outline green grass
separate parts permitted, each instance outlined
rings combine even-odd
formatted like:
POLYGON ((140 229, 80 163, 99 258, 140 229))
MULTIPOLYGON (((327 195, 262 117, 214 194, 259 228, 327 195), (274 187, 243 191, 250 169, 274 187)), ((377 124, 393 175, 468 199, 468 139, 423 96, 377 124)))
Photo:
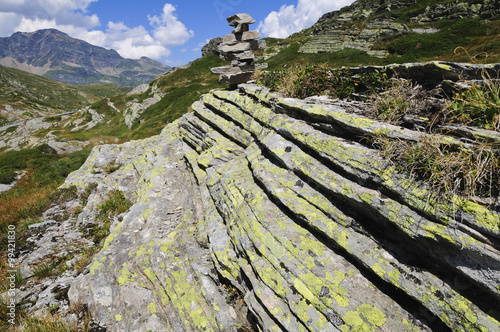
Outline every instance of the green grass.
POLYGON ((39 109, 50 108, 54 110, 75 110, 83 107, 91 101, 97 100, 97 97, 74 86, 53 81, 46 78, 19 70, 0 66, 0 105, 8 104, 22 108, 30 108, 39 109))
POLYGON ((462 124, 480 127, 487 129, 500 131, 500 84, 490 79, 484 81, 484 85, 474 85, 469 89, 459 93, 455 94, 449 106, 449 114, 452 118, 452 120, 462 124))
POLYGON ((98 246, 109 234, 109 229, 114 217, 120 214, 129 210, 132 204, 125 196, 122 191, 116 190, 110 193, 104 202, 97 207, 97 219, 101 221, 102 225, 94 227, 92 235, 94 243, 98 246))
POLYGON ((440 32, 428 34, 420 34, 411 32, 402 37, 396 36, 387 37, 378 47, 385 48, 392 54, 399 56, 398 62, 411 62, 431 59, 453 53, 457 47, 469 45, 476 37, 487 35, 488 27, 483 21, 473 19, 445 20, 444 19, 433 24, 440 32))
POLYGON ((365 93, 368 91, 374 92, 387 83, 387 76, 384 70, 376 71, 372 73, 359 75, 355 77, 350 69, 345 67, 333 69, 326 64, 314 65, 292 65, 276 71, 267 71, 261 72, 258 78, 258 84, 268 87, 272 91, 281 92, 284 96, 302 99, 314 95, 327 95, 331 97, 344 99, 349 97, 354 93, 365 93))
POLYGON ((268 65, 268 71, 272 71, 282 69, 282 67, 311 64, 328 64, 333 67, 350 66, 357 66, 361 64, 368 64, 377 65, 381 64, 385 61, 375 57, 369 56, 366 52, 354 49, 347 49, 332 53, 308 54, 299 53, 300 43, 297 42, 292 44, 274 56, 265 61, 268 65))
POLYGON ((17 151, 12 150, 0 154, 0 183, 8 184, 14 180, 16 171, 30 169, 35 170, 32 180, 34 184, 41 186, 56 182, 60 182, 64 180, 70 172, 74 171, 81 166, 88 156, 90 150, 82 150, 66 155, 62 155, 52 154, 44 152, 44 145, 33 148, 17 151))

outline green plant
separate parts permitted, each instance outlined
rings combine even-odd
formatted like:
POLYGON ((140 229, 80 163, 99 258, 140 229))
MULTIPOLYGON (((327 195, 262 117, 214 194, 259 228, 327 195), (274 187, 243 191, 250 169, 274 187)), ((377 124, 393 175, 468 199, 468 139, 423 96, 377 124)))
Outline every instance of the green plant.
POLYGON ((45 309, 52 314, 58 311, 59 310, 59 306, 58 304, 54 304, 50 306, 45 309))
POLYGON ((113 160, 111 163, 104 167, 104 171, 109 174, 110 174, 121 168, 124 165, 120 164, 116 164, 115 160, 114 162, 113 160))
POLYGON ((110 193, 105 201, 97 207, 98 213, 97 215, 100 220, 107 220, 111 219, 115 216, 124 212, 128 211, 131 205, 130 202, 120 190, 115 190, 110 193))
POLYGON ((54 275, 56 270, 57 264, 54 262, 42 262, 35 267, 32 272, 34 277, 39 280, 54 275))
POLYGON ((77 198, 78 196, 78 188, 74 185, 72 185, 68 187, 58 188, 55 192, 50 195, 50 199, 54 202, 61 203, 70 201, 77 198))
POLYGON ((462 92, 456 93, 453 97, 451 102, 448 106, 448 111, 451 116, 453 121, 469 125, 500 131, 500 84, 487 76, 482 85, 472 85, 472 87, 462 92))
POLYGON ((12 126, 8 128, 4 131, 7 133, 15 132, 17 130, 18 126, 12 126))
POLYGON ((109 233, 109 228, 114 216, 118 215, 129 210, 130 206, 132 205, 122 192, 118 190, 116 190, 109 193, 107 199, 101 204, 97 208, 97 219, 101 221, 101 225, 95 226, 92 230, 92 235, 94 243, 99 244, 109 233))
POLYGON ((92 182, 87 185, 83 191, 80 196, 80 203, 82 206, 86 206, 90 195, 95 188, 97 188, 98 184, 94 182, 92 182))

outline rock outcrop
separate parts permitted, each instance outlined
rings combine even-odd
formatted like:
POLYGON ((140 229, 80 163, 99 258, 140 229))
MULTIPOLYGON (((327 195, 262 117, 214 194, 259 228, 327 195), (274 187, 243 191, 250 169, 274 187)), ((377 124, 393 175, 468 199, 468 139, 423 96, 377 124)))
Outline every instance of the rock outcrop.
MULTIPOLYGON (((376 135, 412 140, 426 134, 374 121, 344 110, 339 104, 283 98, 255 85, 241 84, 237 91, 217 90, 203 96, 192 107, 193 111, 165 128, 160 135, 139 141, 96 147, 82 168, 69 176, 63 187, 76 186, 81 192, 91 183, 97 184, 81 213, 70 222, 51 224, 43 236, 70 251, 71 241, 65 241, 64 232, 72 222, 81 230, 95 222, 96 206, 108 192, 120 189, 133 204, 128 212, 114 219, 109 236, 86 270, 68 282, 68 273, 53 282, 68 288, 67 298, 72 305, 87 305, 95 321, 110 331, 237 331, 252 329, 266 331, 402 331, 417 330, 494 331, 500 329, 498 306, 500 299, 500 219, 497 211, 457 196, 434 197, 430 190, 380 157, 377 151, 364 143, 364 137, 376 135), (118 165, 113 172, 104 172, 110 165, 118 165)), ((71 235, 83 244, 86 240, 73 229, 71 235)), ((24 271, 30 271, 28 253, 24 260, 24 271)), ((79 198, 64 204, 75 207, 79 198)), ((42 301, 49 301, 51 295, 46 293, 42 301)))
POLYGON ((211 72, 215 74, 220 74, 219 79, 219 83, 229 83, 234 87, 238 84, 250 81, 255 71, 255 70, 267 68, 267 64, 253 64, 256 59, 253 50, 264 49, 267 43, 263 40, 255 40, 261 37, 259 31, 249 31, 249 25, 256 22, 249 14, 237 14, 227 18, 230 26, 234 27, 232 34, 224 36, 221 44, 219 44, 219 51, 223 59, 231 62, 231 66, 225 66, 212 68, 211 72))
POLYGON ((220 56, 219 45, 223 42, 223 38, 219 37, 215 37, 217 38, 212 38, 207 44, 202 47, 201 52, 202 52, 202 56, 205 56, 211 54, 215 55, 220 56))
POLYGON ((427 33, 438 32, 431 26, 425 30, 418 25, 445 19, 453 20, 466 18, 477 19, 494 19, 500 15, 500 7, 496 0, 476 1, 435 1, 426 7, 421 6, 417 0, 377 0, 373 1, 357 0, 349 6, 323 15, 311 28, 302 32, 312 37, 300 47, 299 52, 304 53, 326 53, 335 52, 345 49, 354 49, 366 52, 371 56, 382 57, 388 56, 389 52, 379 43, 387 36, 400 36, 410 32, 421 33, 427 33), (414 29, 408 28, 399 17, 404 12, 410 16, 409 21, 403 21, 409 25, 418 23, 414 29))
POLYGON ((436 21, 442 19, 476 18, 483 19, 493 19, 499 15, 500 15, 500 6, 497 0, 484 0, 479 2, 469 1, 457 1, 440 4, 435 4, 427 6, 424 12, 416 16, 411 18, 411 22, 420 22, 420 23, 436 21))

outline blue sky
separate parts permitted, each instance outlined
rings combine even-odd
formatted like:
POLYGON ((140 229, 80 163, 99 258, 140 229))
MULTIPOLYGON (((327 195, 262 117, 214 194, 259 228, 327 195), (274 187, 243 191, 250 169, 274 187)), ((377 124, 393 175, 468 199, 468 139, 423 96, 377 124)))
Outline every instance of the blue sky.
POLYGON ((201 56, 201 48, 208 40, 232 32, 225 18, 235 13, 249 13, 257 22, 250 27, 260 31, 263 37, 268 36, 283 38, 315 23, 322 14, 350 4, 355 0, 288 0, 280 1, 258 0, 195 0, 191 1, 167 0, 143 0, 139 1, 121 0, 0 0, 0 37, 7 37, 18 31, 29 32, 46 28, 55 28, 67 33, 73 37, 85 40, 91 44, 114 49, 127 58, 136 58, 146 56, 172 66, 182 65, 201 56))

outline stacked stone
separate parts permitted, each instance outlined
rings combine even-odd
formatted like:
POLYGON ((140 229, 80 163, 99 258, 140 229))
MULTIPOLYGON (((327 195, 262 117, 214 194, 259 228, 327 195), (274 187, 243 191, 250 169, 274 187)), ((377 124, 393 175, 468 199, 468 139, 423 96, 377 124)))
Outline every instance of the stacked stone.
POLYGON ((220 75, 219 80, 220 83, 228 83, 234 87, 237 84, 248 82, 252 77, 255 70, 267 68, 267 64, 254 64, 255 59, 254 50, 263 49, 267 46, 265 40, 255 40, 261 37, 259 31, 249 31, 249 25, 256 22, 249 14, 237 14, 227 18, 229 25, 235 27, 231 34, 223 36, 223 41, 219 46, 219 50, 223 59, 227 61, 232 61, 230 66, 216 67, 211 69, 212 73, 220 75))

